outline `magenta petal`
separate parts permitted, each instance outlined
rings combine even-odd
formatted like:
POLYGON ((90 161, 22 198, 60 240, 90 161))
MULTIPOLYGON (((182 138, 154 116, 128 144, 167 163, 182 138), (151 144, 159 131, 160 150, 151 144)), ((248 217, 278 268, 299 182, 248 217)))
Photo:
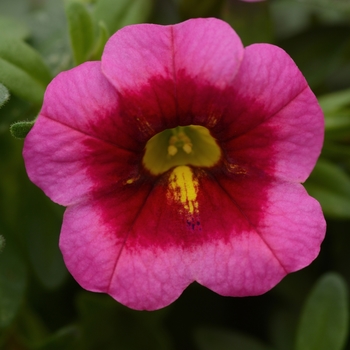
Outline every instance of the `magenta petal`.
POLYGON ((325 222, 320 205, 316 200, 309 196, 301 185, 277 181, 256 174, 250 177, 244 174, 238 174, 231 176, 213 173, 214 181, 208 180, 201 180, 201 192, 199 204, 200 220, 203 231, 203 237, 211 235, 211 240, 204 241, 190 252, 192 259, 191 270, 195 279, 200 283, 221 294, 233 296, 258 295, 265 292, 273 287, 287 274, 307 266, 315 259, 319 252, 320 246, 325 234, 325 222))
MULTIPOLYGON (((151 184, 146 184, 136 190, 130 189, 119 192, 116 197, 112 196, 106 197, 68 208, 65 214, 60 239, 60 246, 66 266, 76 280, 85 288, 91 291, 108 293, 123 304, 136 309, 154 310, 166 306, 177 298, 193 279, 186 270, 181 252, 176 246, 159 246, 159 242, 154 241, 155 245, 149 245, 150 241, 141 235, 149 228, 145 226, 141 213, 147 206, 147 202, 152 190, 151 184)), ((155 230, 148 234, 153 238, 163 233, 155 230)), ((156 213, 149 218, 149 222, 153 222, 156 218, 156 213)), ((168 236, 168 232, 164 237, 159 237, 162 243, 168 236)))
POLYGON ((319 155, 323 143, 324 123, 323 115, 315 97, 304 78, 290 57, 281 49, 275 46, 266 44, 256 44, 246 48, 243 61, 233 87, 231 110, 225 115, 220 126, 223 131, 219 137, 225 140, 223 146, 232 162, 242 165, 251 165, 271 175, 281 177, 288 180, 300 182, 305 181, 313 168, 319 155))
POLYGON ((33 128, 25 140, 23 154, 28 175, 51 199, 62 205, 69 205, 79 202, 95 191, 103 192, 120 181, 123 181, 136 171, 135 165, 142 155, 133 152, 141 147, 134 138, 123 132, 123 122, 117 114, 118 101, 116 92, 100 72, 100 62, 88 62, 67 72, 60 73, 50 84, 45 94, 43 107, 33 128), (97 183, 86 170, 87 161, 92 166, 98 167, 98 176, 103 177, 104 181, 97 183))
POLYGON ((194 253, 194 267, 198 282, 223 295, 235 296, 256 295, 264 293, 273 287, 287 274, 309 265, 316 257, 325 232, 325 223, 319 203, 308 195, 303 187, 298 184, 275 183, 267 189, 267 196, 263 211, 257 206, 250 203, 261 203, 257 189, 260 185, 242 181, 242 185, 234 185, 228 180, 220 181, 222 187, 238 209, 240 213, 234 216, 226 203, 221 208, 221 220, 229 220, 234 222, 230 238, 206 244, 194 253))
MULTIPOLYGON (((108 293, 117 300, 133 308, 151 310, 166 306, 178 297, 190 282, 196 281, 223 295, 239 296, 260 294, 271 288, 287 274, 308 265, 317 256, 325 231, 325 224, 319 204, 309 196, 300 184, 310 173, 321 151, 324 123, 321 109, 302 75, 291 59, 283 50, 268 44, 253 45, 245 49, 234 31, 225 23, 216 19, 194 19, 174 26, 140 25, 126 27, 114 34, 107 43, 101 62, 88 62, 57 76, 47 88, 42 109, 33 128, 26 138, 23 153, 29 177, 54 201, 67 206, 60 238, 60 247, 67 267, 77 281, 88 290, 108 293), (207 128, 221 149, 221 157, 209 166, 190 166, 187 162, 156 176, 152 175, 152 162, 143 164, 145 148, 151 137, 166 129, 190 124, 201 125, 207 128)), ((196 149, 208 157, 206 145, 196 149)), ((192 138, 186 145, 192 150, 192 138)), ((167 147, 166 141, 158 147, 167 147)))
POLYGON ((173 26, 163 26, 147 24, 126 27, 120 30, 111 37, 106 46, 102 59, 102 70, 115 87, 121 92, 136 90, 147 84, 156 77, 172 81, 173 89, 176 82, 176 77, 179 72, 184 72, 192 78, 200 78, 218 87, 223 87, 232 81, 239 66, 243 53, 243 47, 238 36, 227 23, 214 18, 190 20, 173 26))
POLYGON ((228 24, 220 20, 211 18, 191 20, 173 26, 143 25, 125 27, 112 36, 106 46, 102 59, 102 71, 119 92, 123 109, 123 117, 132 120, 137 120, 147 138, 164 129, 194 123, 204 125, 211 119, 215 108, 224 109, 227 102, 222 99, 223 92, 232 82, 239 68, 244 52, 240 39, 228 24))

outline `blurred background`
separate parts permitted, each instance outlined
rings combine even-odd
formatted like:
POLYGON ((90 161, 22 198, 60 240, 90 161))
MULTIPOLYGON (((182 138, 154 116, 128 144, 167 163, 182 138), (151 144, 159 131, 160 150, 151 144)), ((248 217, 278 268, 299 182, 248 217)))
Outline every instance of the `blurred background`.
POLYGON ((350 278, 350 0, 269 0, 258 2, 245 2, 237 0, 78 0, 71 1, 51 0, 0 0, 0 106, 0 183, 0 348, 5 350, 30 349, 143 349, 220 350, 224 349, 251 350, 333 350, 350 349, 348 338, 348 288, 350 278), (245 45, 257 42, 273 43, 285 49, 297 63, 319 100, 326 117, 326 136, 323 152, 314 171, 305 185, 309 193, 321 202, 328 224, 327 234, 319 256, 309 267, 289 275, 271 291, 259 297, 233 298, 223 297, 193 283, 173 305, 154 312, 141 312, 128 309, 108 296, 84 291, 67 272, 57 245, 64 208, 54 204, 27 179, 21 154, 24 137, 39 111, 46 86, 55 75, 87 60, 99 59, 104 45, 109 36, 125 25, 144 22, 171 24, 190 18, 210 16, 224 19, 237 31, 245 45))

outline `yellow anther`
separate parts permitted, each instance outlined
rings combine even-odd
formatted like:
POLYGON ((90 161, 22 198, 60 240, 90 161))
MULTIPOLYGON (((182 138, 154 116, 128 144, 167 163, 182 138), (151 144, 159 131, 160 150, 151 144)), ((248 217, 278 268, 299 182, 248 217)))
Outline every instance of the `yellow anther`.
POLYGON ((184 144, 182 148, 185 153, 190 154, 192 151, 192 145, 191 143, 188 143, 184 144))
POLYGON ((174 156, 178 151, 177 147, 173 145, 169 145, 168 148, 168 153, 170 156, 174 156))

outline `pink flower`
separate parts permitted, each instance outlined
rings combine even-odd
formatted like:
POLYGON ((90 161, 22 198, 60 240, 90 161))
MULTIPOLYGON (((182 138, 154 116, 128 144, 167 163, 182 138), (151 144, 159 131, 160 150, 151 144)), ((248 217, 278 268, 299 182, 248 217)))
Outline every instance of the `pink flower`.
POLYGON ((41 112, 24 145, 24 158, 29 177, 55 202, 68 207, 65 213, 60 238, 60 247, 68 269, 81 286, 91 291, 107 293, 130 308, 151 310, 164 307, 176 299, 189 284, 195 281, 222 295, 231 296, 260 295, 275 286, 285 275, 308 265, 318 254, 325 231, 325 223, 319 203, 311 198, 300 183, 306 180, 314 166, 322 146, 324 125, 322 112, 306 81, 290 57, 280 48, 267 44, 252 45, 244 49, 239 38, 229 25, 217 19, 194 19, 172 26, 145 24, 125 27, 112 36, 106 46, 101 62, 88 62, 58 75, 47 88, 41 112))

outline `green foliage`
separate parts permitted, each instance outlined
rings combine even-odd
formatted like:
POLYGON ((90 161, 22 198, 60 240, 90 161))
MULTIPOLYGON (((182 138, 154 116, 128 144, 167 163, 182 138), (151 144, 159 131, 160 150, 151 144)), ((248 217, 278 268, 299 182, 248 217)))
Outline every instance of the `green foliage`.
POLYGON ((331 27, 325 26, 313 27, 294 36, 278 42, 291 56, 304 74, 308 82, 312 88, 320 88, 326 83, 331 80, 336 72, 341 69, 344 71, 344 65, 347 60, 348 50, 350 43, 350 27, 338 25, 331 27))
POLYGON ((121 0, 117 1, 113 0, 100 0, 96 3, 93 14, 97 22, 103 21, 111 34, 124 26, 131 24, 139 23, 147 21, 148 17, 149 17, 152 10, 154 0, 121 0))
POLYGON ((211 15, 218 13, 219 10, 223 3, 223 0, 178 0, 178 4, 179 10, 183 17, 187 19, 187 18, 200 17, 207 17, 211 15))
POLYGON ((0 108, 9 100, 10 96, 8 89, 2 84, 0 82, 0 108))
POLYGON ((41 104, 46 86, 51 79, 51 74, 40 56, 35 50, 25 43, 18 39, 4 37, 0 37, 0 81, 13 93, 24 99, 39 105, 41 104))
MULTIPOLYGON (((335 92, 320 96, 318 99, 318 101, 326 117, 330 114, 341 111, 344 107, 350 107, 350 89, 345 89, 347 90, 343 90, 335 92)), ((326 128, 327 126, 327 119, 326 121, 326 128)))
POLYGON ((269 12, 268 3, 264 1, 257 3, 244 2, 240 0, 227 1, 222 10, 221 17, 230 24, 239 35, 242 41, 245 46, 259 42, 273 42, 272 29, 272 24, 269 12))
POLYGON ((239 333, 226 330, 216 329, 199 329, 195 334, 196 342, 199 350, 226 350, 230 349, 249 350, 271 350, 271 348, 266 346, 259 341, 251 337, 239 333))
POLYGON ((27 214, 26 227, 22 228, 24 236, 24 242, 27 250, 28 258, 34 272, 39 280, 46 288, 51 289, 55 288, 61 285, 67 276, 67 271, 63 262, 62 256, 58 246, 58 240, 63 212, 63 208, 53 203, 47 198, 34 186, 31 185, 22 190, 26 196, 32 198, 31 202, 21 203, 21 210, 27 214), (38 219, 38 212, 42 213, 38 219))
MULTIPOLYGON (((14 245, 12 240, 8 240, 6 247, 0 254, 0 331, 9 326, 14 319, 18 311, 23 299, 26 287, 27 273, 25 265, 14 245)), ((1 340, 0 345, 1 347, 1 340)))
POLYGON ((275 350, 350 350, 350 342, 346 343, 348 323, 347 289, 339 275, 327 274, 319 281, 306 301, 295 336, 300 304, 313 282, 331 268, 341 272, 349 283, 350 247, 349 243, 350 217, 350 17, 349 0, 269 0, 253 3, 231 0, 0 0, 0 261, 0 348, 9 349, 66 350, 113 349, 170 349, 208 350, 212 349, 265 350, 272 344, 275 350), (186 18, 212 16, 224 19, 239 33, 245 45, 255 42, 272 42, 286 49, 299 66, 317 95, 325 115, 326 134, 322 156, 305 185, 310 194, 320 201, 328 222, 328 232, 319 257, 310 267, 288 276, 273 290, 265 295, 252 298, 223 298, 193 283, 172 306, 155 312, 141 312, 130 310, 108 296, 84 292, 68 275, 58 248, 59 233, 64 209, 52 203, 26 179, 22 156, 22 141, 13 139, 7 129, 17 138, 24 138, 35 122, 30 121, 38 114, 46 87, 54 75, 86 60, 99 60, 109 36, 125 25, 142 22, 170 24, 186 18))
POLYGON ((310 294, 307 300, 302 313, 296 340, 296 350, 343 350, 348 334, 348 292, 346 284, 342 277, 334 273, 328 273, 320 279, 310 294))
POLYGON ((82 4, 74 1, 75 2, 68 2, 65 7, 66 14, 68 22, 69 31, 71 44, 73 51, 73 56, 75 65, 78 65, 84 62, 89 58, 93 48, 94 42, 94 25, 93 20, 89 12, 86 7, 82 4))
POLYGON ((317 199, 320 203, 325 214, 330 217, 339 218, 350 218, 350 179, 347 173, 337 165, 324 159, 319 159, 318 163, 309 178, 305 184, 305 186, 309 194, 317 199))
POLYGON ((11 133, 13 137, 21 139, 25 138, 34 125, 35 122, 33 121, 29 121, 27 122, 23 121, 21 122, 17 122, 11 125, 10 130, 11 133))
POLYGON ((150 313, 131 310, 117 303, 108 296, 95 294, 81 293, 78 299, 78 306, 79 312, 82 322, 82 329, 84 341, 83 348, 87 350, 99 349, 112 350, 117 347, 121 350, 140 349, 146 348, 154 350, 171 350, 172 348, 167 335, 163 328, 162 323, 163 319, 166 314, 166 310, 161 310, 150 313), (137 337, 132 335, 137 333, 137 337))
POLYGON ((78 350, 78 343, 80 335, 80 329, 74 325, 70 325, 59 330, 55 333, 46 339, 42 343, 35 347, 35 350, 78 350))
POLYGON ((98 25, 98 30, 99 32, 97 40, 92 54, 91 57, 92 60, 100 60, 106 43, 110 36, 110 35, 107 28, 104 23, 105 22, 99 22, 98 25))
POLYGON ((0 236, 0 253, 2 252, 3 248, 4 248, 6 243, 5 239, 1 234, 0 236))
POLYGON ((10 17, 6 17, 0 16, 0 32, 2 37, 6 37, 12 39, 18 39, 22 40, 27 39, 30 35, 30 31, 28 27, 23 22, 10 17))

